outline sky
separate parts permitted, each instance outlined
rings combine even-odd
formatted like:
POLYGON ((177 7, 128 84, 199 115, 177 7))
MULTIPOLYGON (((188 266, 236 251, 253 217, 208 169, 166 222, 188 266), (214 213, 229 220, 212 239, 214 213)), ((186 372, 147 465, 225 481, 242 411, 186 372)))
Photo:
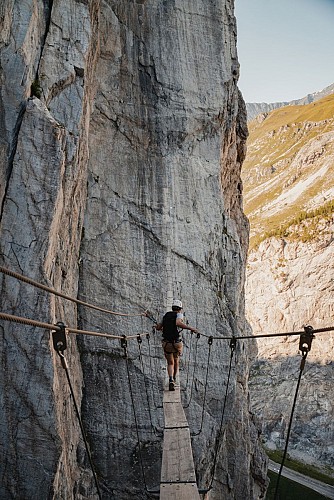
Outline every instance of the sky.
POLYGON ((246 102, 271 102, 288 101, 301 98, 308 94, 321 90, 334 82, 334 0, 235 0, 235 14, 237 21, 237 47, 240 66, 240 76, 238 85, 246 102))

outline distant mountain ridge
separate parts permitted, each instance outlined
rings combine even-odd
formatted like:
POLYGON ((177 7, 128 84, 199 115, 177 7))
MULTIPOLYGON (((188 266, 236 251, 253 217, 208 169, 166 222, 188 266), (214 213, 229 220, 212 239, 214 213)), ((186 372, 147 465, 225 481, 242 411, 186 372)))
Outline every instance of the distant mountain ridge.
POLYGON ((273 110, 282 107, 290 105, 300 105, 309 104, 322 98, 333 93, 334 91, 334 83, 324 89, 320 91, 306 95, 306 96, 299 99, 286 102, 262 103, 246 103, 247 116, 247 120, 251 121, 255 118, 260 114, 264 113, 268 113, 273 110))

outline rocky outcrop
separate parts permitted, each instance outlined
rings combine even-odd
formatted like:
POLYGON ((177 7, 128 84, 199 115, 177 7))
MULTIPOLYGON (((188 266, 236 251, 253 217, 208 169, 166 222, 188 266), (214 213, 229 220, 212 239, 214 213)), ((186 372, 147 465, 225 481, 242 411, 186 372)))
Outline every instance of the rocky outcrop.
MULTIPOLYGON (((334 254, 333 235, 334 221, 331 217, 326 220, 318 220, 316 236, 304 242, 297 238, 302 231, 301 226, 295 228, 295 237, 290 239, 272 239, 262 242, 257 250, 251 251, 248 261, 246 296, 246 312, 255 334, 302 331, 304 326, 309 324, 316 328, 324 328, 332 326, 333 310, 333 260, 334 254)), ((326 468, 326 474, 333 468, 333 393, 332 389, 334 342, 333 331, 316 335, 308 355, 297 402, 288 451, 291 456, 302 461, 326 468)), ((263 436, 266 446, 272 449, 283 449, 300 367, 299 336, 258 339, 258 357, 252 368, 250 381, 252 408, 262 424, 263 436)))
MULTIPOLYGON (((174 294, 183 299, 189 319, 208 335, 241 335, 249 330, 244 315, 244 275, 248 236, 248 224, 242 212, 240 170, 245 153, 246 119, 244 104, 237 88, 238 67, 232 0, 209 3, 205 1, 103 2, 49 1, 32 0, 23 5, 9 2, 1 9, 2 32, 1 59, 2 98, 1 149, 2 170, 1 263, 66 293, 117 311, 136 314, 147 307, 160 317, 174 294), (12 71, 13 63, 17 80, 9 83, 12 71)), ((4 445, 1 487, 1 498, 95 498, 96 491, 81 439, 64 373, 52 348, 49 333, 1 323, 2 372, 1 395, 5 415, 0 428, 4 445)), ((129 373, 118 341, 87 337, 69 338, 67 356, 103 498, 146 498, 142 472, 150 489, 159 483, 161 440, 157 429, 162 423, 158 405, 165 374, 158 337, 152 335, 151 360, 146 342, 140 360, 136 339, 128 343, 129 373), (147 402, 144 390, 154 388, 147 402)), ((247 342, 238 345, 230 386, 212 498, 263 498, 265 487, 265 462, 258 441, 258 433, 249 412, 248 391, 249 359, 255 357, 255 349, 247 342)), ((2 307, 4 311, 53 323, 60 320, 73 327, 128 336, 151 328, 149 319, 110 317, 74 306, 1 275, 2 307)), ((193 443, 199 485, 205 488, 211 478, 212 459, 219 427, 229 360, 228 344, 216 340, 212 352, 203 430, 193 443)), ((198 356, 190 355, 190 340, 187 336, 181 376, 186 401, 191 395, 184 375, 189 366, 194 375, 194 394, 187 413, 192 430, 197 431, 202 413, 208 347, 204 336, 200 340, 198 356)))

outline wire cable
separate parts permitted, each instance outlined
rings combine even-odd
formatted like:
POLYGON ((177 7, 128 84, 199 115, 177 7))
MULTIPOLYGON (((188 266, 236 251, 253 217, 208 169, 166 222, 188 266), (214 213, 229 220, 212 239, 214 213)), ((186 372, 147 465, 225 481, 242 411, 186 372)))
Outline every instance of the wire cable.
MULTIPOLYGON (((18 323, 35 327, 40 328, 52 330, 57 330, 56 326, 51 324, 42 322, 5 313, 0 312, 0 319, 6 320, 6 321, 18 323)), ((121 340, 124 336, 116 335, 100 332, 91 331, 87 331, 69 327, 66 327, 66 331, 69 333, 100 337, 112 339, 117 339, 121 340)), ((129 340, 134 339, 139 336, 143 337, 147 335, 147 333, 143 332, 142 333, 131 335, 125 336, 129 340)))
POLYGON ((304 331, 301 335, 299 349, 302 353, 302 359, 300 365, 299 375, 292 407, 288 428, 284 452, 277 479, 274 497, 274 500, 279 500, 278 492, 280 480, 286 456, 287 452, 292 423, 295 408, 301 380, 302 374, 305 366, 307 355, 311 348, 312 341, 314 337, 314 331, 312 327, 306 326, 304 331))
POLYGON ((208 489, 211 490, 212 488, 216 466, 218 453, 219 445, 224 417, 225 410, 226 406, 228 391, 230 381, 230 377, 233 357, 236 347, 236 340, 233 336, 230 342, 230 350, 231 348, 229 367, 226 387, 223 406, 221 420, 219 430, 216 439, 214 459, 212 468, 212 472, 211 481, 208 489))
POLYGON ((54 289, 42 284, 23 275, 17 273, 6 268, 0 266, 0 272, 7 275, 29 284, 35 287, 43 290, 60 297, 75 303, 98 311, 113 315, 121 316, 126 317, 143 316, 147 317, 146 311, 139 313, 122 313, 109 310, 86 302, 69 296, 57 291, 54 289))
POLYGON ((202 432, 204 416, 204 412, 206 400, 207 389, 208 377, 209 369, 209 365, 211 353, 211 349, 213 341, 213 337, 209 337, 208 344, 209 345, 207 363, 206 373, 205 384, 203 402, 202 410, 201 423, 199 431, 191 434, 191 437, 198 436, 202 432))
MULTIPOLYGON (((157 405, 155 398, 154 384, 153 380, 156 380, 156 376, 155 378, 153 374, 152 359, 150 341, 150 336, 151 335, 147 334, 148 348, 148 352, 150 369, 152 380, 151 388, 152 394, 152 399, 154 403, 155 409, 162 408, 162 404, 161 403, 157 405)), ((155 332, 154 326, 153 329, 155 332)), ((155 368, 155 372, 156 374, 156 370, 155 368)))
POLYGON ((63 368, 64 368, 72 397, 75 409, 76 414, 79 424, 84 442, 87 454, 92 472, 99 499, 102 500, 102 498, 99 486, 98 481, 93 462, 92 457, 87 439, 78 407, 75 396, 70 377, 67 362, 65 357, 61 351, 57 350, 57 352, 61 359, 61 363, 63 368))
POLYGON ((198 332, 196 336, 195 354, 194 358, 192 380, 191 385, 190 396, 189 400, 187 404, 183 405, 183 408, 188 408, 192 399, 194 382, 196 366, 197 361, 198 343, 200 336, 200 335, 198 332))
POLYGON ((162 435, 161 431, 159 432, 155 427, 153 424, 151 411, 148 392, 146 383, 146 379, 143 360, 141 348, 142 338, 138 335, 137 339, 139 355, 143 376, 143 380, 145 388, 146 398, 148 407, 148 411, 151 425, 153 431, 155 435, 161 437, 162 435))
POLYGON ((6 321, 13 322, 26 325, 35 327, 40 328, 52 330, 58 330, 60 329, 56 326, 48 323, 38 321, 9 314, 1 312, 0 313, 0 319, 2 319, 6 321))
POLYGON ((136 432, 138 444, 138 453, 141 469, 143 480, 146 491, 148 491, 145 475, 143 462, 141 450, 141 445, 140 440, 138 423, 136 411, 135 406, 131 380, 128 360, 127 343, 126 338, 123 338, 122 345, 124 352, 124 357, 126 364, 127 375, 131 400, 135 423, 136 432))
POLYGON ((193 333, 191 330, 190 334, 191 332, 189 343, 189 349, 187 365, 187 374, 185 388, 182 390, 187 390, 188 386, 189 376, 190 365, 190 361, 192 346, 193 333))
MULTIPOLYGON (((0 319, 19 323, 51 330, 54 329, 54 325, 52 325, 38 321, 6 313, 0 312, 0 319)), ((255 340, 259 338, 281 337, 286 336, 299 336, 304 333, 300 331, 298 332, 291 332, 271 334, 264 334, 248 336, 233 336, 237 340, 245 340, 250 339, 255 340)), ((107 338, 122 339, 123 336, 106 333, 90 331, 81 330, 69 327, 66 330, 71 333, 104 337, 107 338)), ((231 336, 222 337, 210 336, 201 332, 197 332, 203 337, 214 340, 230 340, 231 336)), ((313 329, 314 334, 334 331, 334 327, 328 327, 326 328, 313 329)), ((133 339, 137 338, 138 334, 125 336, 128 339, 133 339)), ((145 336, 148 334, 144 332, 140 336, 145 336)), ((146 313, 142 315, 146 317, 146 313)))
MULTIPOLYGON (((233 336, 237 340, 255 339, 262 338, 282 337, 287 336, 299 336, 303 334, 303 331, 295 331, 291 332, 280 333, 268 334, 262 334, 242 336, 233 336)), ((211 338, 215 340, 230 340, 232 336, 210 336, 201 332, 198 332, 203 336, 207 338, 211 338)), ((312 333, 322 333, 334 331, 334 327, 328 327, 324 328, 314 329, 312 333)))

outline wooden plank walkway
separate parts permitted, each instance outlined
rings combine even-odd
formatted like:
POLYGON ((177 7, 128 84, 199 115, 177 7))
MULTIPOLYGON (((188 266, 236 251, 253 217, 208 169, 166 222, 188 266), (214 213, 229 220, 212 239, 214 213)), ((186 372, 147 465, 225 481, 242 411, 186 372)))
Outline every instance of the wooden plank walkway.
POLYGON ((200 500, 196 480, 191 444, 190 432, 187 420, 181 402, 180 389, 177 385, 174 391, 169 391, 167 386, 164 391, 163 405, 165 422, 164 427, 164 435, 160 489, 160 500, 200 500))

